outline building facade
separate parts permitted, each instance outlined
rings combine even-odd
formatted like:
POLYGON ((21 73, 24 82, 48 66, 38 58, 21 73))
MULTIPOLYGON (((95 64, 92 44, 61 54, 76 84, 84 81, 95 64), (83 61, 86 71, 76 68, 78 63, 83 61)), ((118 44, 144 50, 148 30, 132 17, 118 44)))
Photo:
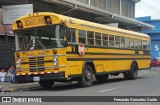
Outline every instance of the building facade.
POLYGON ((140 2, 140 0, 135 0, 137 1, 133 0, 76 0, 78 1, 86 4, 90 6, 96 7, 103 10, 107 10, 107 11, 111 12, 127 17, 131 18, 135 18, 135 4, 138 2, 140 2))
POLYGON ((136 3, 140 2, 142 0, 14 0, 14 3, 13 0, 0 0, 0 9, 2 6, 9 5, 29 4, 33 4, 34 10, 34 12, 52 12, 56 13, 73 17, 98 23, 105 24, 118 23, 118 27, 121 28, 125 29, 138 31, 142 29, 153 29, 154 27, 148 24, 144 23, 140 21, 135 20, 135 7, 136 3))
POLYGON ((141 32, 149 35, 151 39, 151 56, 152 58, 156 58, 160 59, 160 19, 156 19, 156 20, 151 19, 151 16, 146 16, 148 17, 144 17, 136 18, 137 20, 142 21, 155 26, 155 29, 153 30, 142 30, 141 32))

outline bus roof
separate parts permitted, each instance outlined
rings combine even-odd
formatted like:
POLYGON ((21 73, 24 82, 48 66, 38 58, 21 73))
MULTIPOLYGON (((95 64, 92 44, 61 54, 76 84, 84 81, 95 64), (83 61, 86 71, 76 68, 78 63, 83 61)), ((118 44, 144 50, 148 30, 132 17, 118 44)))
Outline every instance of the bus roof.
MULTIPOLYGON (((69 22, 71 20, 75 23, 73 24, 78 24, 80 25, 92 27, 102 29, 109 30, 114 32, 118 32, 127 34, 136 35, 144 37, 148 37, 148 38, 150 37, 146 34, 144 34, 136 32, 123 29, 118 28, 105 25, 91 22, 83 20, 70 17, 54 13, 48 12, 37 12, 39 13, 35 13, 23 16, 17 19, 14 23, 18 20, 20 20, 30 17, 39 15, 37 16, 54 16, 58 17, 61 21, 65 21, 69 22)), ((12 26, 13 28, 13 25, 12 26)))

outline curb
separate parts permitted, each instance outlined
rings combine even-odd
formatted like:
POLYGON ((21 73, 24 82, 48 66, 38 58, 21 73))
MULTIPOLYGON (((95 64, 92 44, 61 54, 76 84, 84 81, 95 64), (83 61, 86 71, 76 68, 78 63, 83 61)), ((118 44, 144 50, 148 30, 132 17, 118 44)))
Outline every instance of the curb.
POLYGON ((40 86, 36 85, 37 86, 33 86, 23 87, 12 87, 4 89, 3 86, 0 86, 0 92, 12 92, 19 91, 28 90, 42 88, 40 86))
POLYGON ((3 92, 12 92, 21 91, 34 89, 36 88, 37 89, 41 87, 30 87, 28 88, 12 88, 1 90, 0 91, 3 92))

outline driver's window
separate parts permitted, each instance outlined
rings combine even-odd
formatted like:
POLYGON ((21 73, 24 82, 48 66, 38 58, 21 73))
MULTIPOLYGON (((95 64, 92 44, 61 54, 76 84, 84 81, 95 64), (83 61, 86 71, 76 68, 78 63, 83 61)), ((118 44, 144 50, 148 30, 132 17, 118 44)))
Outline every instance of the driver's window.
POLYGON ((75 38, 76 33, 76 29, 72 28, 70 28, 69 31, 69 33, 67 37, 67 41, 70 42, 75 43, 76 41, 76 36, 75 38))

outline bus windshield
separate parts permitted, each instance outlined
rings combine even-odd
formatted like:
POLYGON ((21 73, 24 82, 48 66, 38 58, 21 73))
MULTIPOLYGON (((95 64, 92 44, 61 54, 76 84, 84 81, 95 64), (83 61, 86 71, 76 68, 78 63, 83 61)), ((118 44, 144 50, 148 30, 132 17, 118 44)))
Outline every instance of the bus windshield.
POLYGON ((62 33, 62 27, 59 25, 51 25, 53 26, 38 27, 38 28, 23 30, 17 31, 15 35, 16 43, 16 50, 19 51, 26 50, 30 50, 47 49, 63 47, 63 42, 64 37, 62 33))

